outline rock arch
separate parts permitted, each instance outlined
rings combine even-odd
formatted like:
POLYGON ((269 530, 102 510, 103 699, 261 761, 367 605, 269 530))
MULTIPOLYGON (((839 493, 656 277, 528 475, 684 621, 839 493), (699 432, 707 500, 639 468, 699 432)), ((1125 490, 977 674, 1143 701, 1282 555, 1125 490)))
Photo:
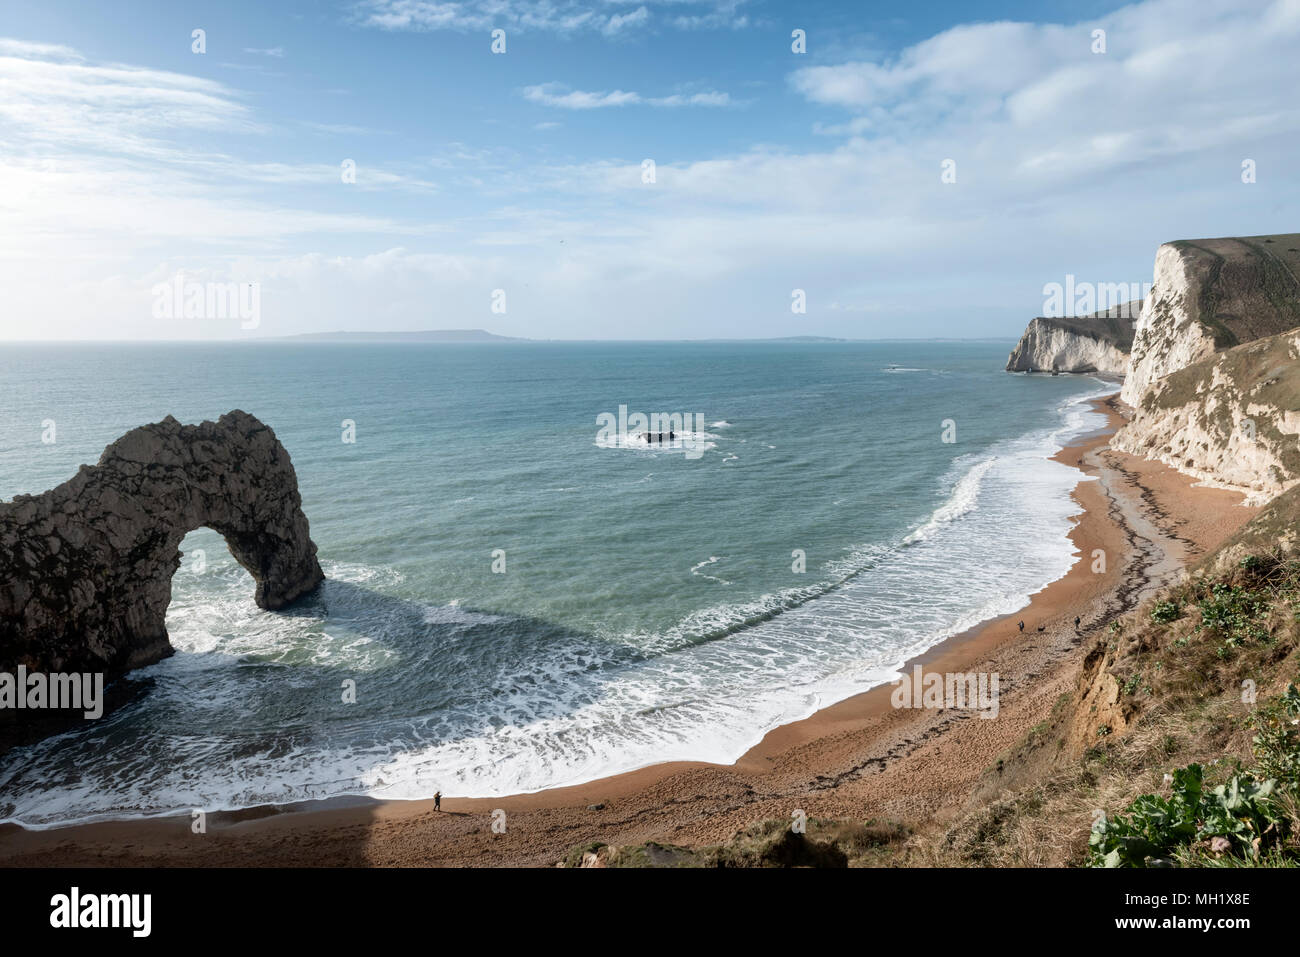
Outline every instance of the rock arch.
POLYGON ((178 546, 188 532, 206 525, 223 535, 234 557, 254 578, 258 606, 278 610, 311 591, 323 580, 290 457, 270 428, 253 416, 238 410, 198 425, 182 425, 172 417, 130 431, 108 446, 95 466, 83 466, 71 480, 37 496, 22 495, 0 506, 0 670, 12 672, 18 665, 45 672, 103 672, 107 681, 130 669, 158 661, 172 653, 165 624, 173 574, 182 561, 178 546))

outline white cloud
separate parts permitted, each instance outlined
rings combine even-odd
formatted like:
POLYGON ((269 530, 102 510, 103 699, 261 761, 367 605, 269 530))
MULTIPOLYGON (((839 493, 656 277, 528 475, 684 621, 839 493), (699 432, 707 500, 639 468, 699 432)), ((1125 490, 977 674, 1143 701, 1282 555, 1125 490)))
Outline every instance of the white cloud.
POLYGON ((247 54, 259 55, 276 58, 283 58, 285 54, 283 47, 277 47, 268 48, 243 48, 243 52, 247 54))
POLYGON ((150 152, 149 136, 181 130, 254 130, 256 126, 236 92, 215 81, 172 72, 117 65, 91 65, 65 48, 42 48, 30 45, 24 52, 19 47, 0 57, 0 85, 6 92, 0 100, 0 119, 10 124, 8 148, 19 148, 24 141, 50 145, 71 145, 133 153, 150 152))
POLYGON ((562 85, 554 83, 548 83, 525 87, 523 94, 526 100, 544 105, 568 109, 592 109, 641 103, 641 98, 638 93, 619 90, 605 92, 591 92, 576 90, 562 92, 562 85))
MULTIPOLYGON (((103 167, 96 156, 111 156, 133 164, 122 171, 128 180, 147 169, 157 177, 192 192, 199 188, 194 176, 252 183, 340 182, 339 165, 249 162, 218 150, 201 148, 194 137, 211 136, 216 143, 229 144, 232 136, 260 136, 270 128, 254 118, 239 92, 217 81, 178 73, 117 64, 92 64, 69 48, 0 39, 0 50, 12 51, 0 57, 0 83, 6 94, 0 101, 0 121, 7 123, 6 144, 9 161, 21 168, 24 159, 74 178, 79 171, 89 171, 93 180, 103 167)), ((429 191, 434 184, 414 174, 364 164, 356 185, 362 190, 389 186, 429 191)), ((317 125, 325 133, 373 133, 360 127, 317 125)))
POLYGON ((840 123, 815 122, 816 133, 930 144, 944 157, 997 161, 993 186, 1011 187, 1021 173, 1056 179, 1166 158, 1172 159, 1271 133, 1300 129, 1300 115, 1289 94, 1298 22, 1297 0, 1191 3, 1180 0, 1149 0, 1096 20, 1073 24, 986 23, 954 27, 881 62, 860 61, 803 68, 790 75, 790 86, 814 103, 841 108, 850 115, 840 123), (1107 30, 1107 53, 1091 52, 1093 29, 1107 30), (1259 29, 1260 20, 1275 24, 1273 32, 1259 29))
POLYGON ((612 14, 600 30, 609 37, 624 31, 644 26, 649 22, 650 17, 648 9, 644 6, 640 6, 635 10, 623 15, 612 14))
POLYGON ((728 29, 739 30, 752 25, 748 16, 738 12, 745 4, 747 0, 719 0, 712 9, 702 13, 679 14, 671 19, 672 25, 679 29, 688 30, 728 29))
POLYGON ((553 107, 580 110, 633 105, 646 105, 664 107, 698 106, 715 107, 729 106, 733 102, 726 92, 709 91, 690 94, 676 94, 660 97, 645 97, 636 92, 619 90, 594 92, 568 89, 562 84, 552 82, 525 87, 523 93, 524 97, 531 102, 553 107))
MULTIPOLYGON (((0 208, 0 282, 16 311, 0 316, 0 336, 21 334, 20 322, 37 334, 71 334, 132 305, 121 297, 164 248, 171 255, 228 258, 232 249, 266 255, 290 243, 343 235, 428 235, 433 228, 374 214, 330 211, 328 204, 299 208, 281 198, 284 186, 299 185, 342 191, 339 165, 250 161, 198 145, 205 139, 228 147, 266 133, 236 91, 213 80, 119 64, 94 64, 65 47, 0 39, 0 84, 5 90, 0 106, 6 149, 0 157, 0 181, 6 184, 0 208)), ((360 165, 356 189, 362 192, 386 188, 428 191, 436 187, 412 172, 398 172, 360 165)))
POLYGON ((672 107, 681 106, 699 106, 720 107, 732 105, 732 100, 726 92, 709 91, 692 94, 678 94, 657 98, 651 98, 645 101, 651 105, 672 107))
POLYGON ((691 11, 674 15, 667 22, 680 29, 741 28, 750 24, 748 18, 736 13, 747 0, 646 0, 628 12, 617 12, 618 0, 446 0, 363 0, 354 7, 354 18, 363 26, 392 31, 485 30, 497 28, 520 31, 539 30, 566 34, 590 31, 613 36, 648 27, 655 19, 652 8, 666 11, 691 11))
POLYGON ((26 41, 15 38, 0 37, 0 55, 27 58, 73 59, 82 59, 81 55, 71 48, 61 45, 26 41))

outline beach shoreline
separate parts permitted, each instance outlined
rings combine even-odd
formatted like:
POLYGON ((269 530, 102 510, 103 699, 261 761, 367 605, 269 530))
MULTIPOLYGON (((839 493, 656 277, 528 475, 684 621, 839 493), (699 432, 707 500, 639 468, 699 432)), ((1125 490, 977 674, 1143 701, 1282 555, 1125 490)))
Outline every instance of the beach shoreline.
POLYGON ((571 846, 598 840, 613 844, 652 840, 693 846, 721 842, 749 823, 802 811, 810 816, 941 820, 956 811, 1003 751, 1021 738, 1072 685, 1087 639, 1226 538, 1258 510, 1241 506, 1239 493, 1199 487, 1169 467, 1109 450, 1108 438, 1123 421, 1123 414, 1113 395, 1092 401, 1108 418, 1107 428, 1079 438, 1052 457, 1085 473, 1072 494, 1079 509, 1069 536, 1078 557, 1066 574, 1034 594, 1026 607, 949 637, 904 664, 904 673, 998 673, 1002 681, 998 719, 985 722, 968 711, 893 707, 888 683, 853 696, 770 731, 731 766, 688 761, 662 763, 585 783, 499 798, 445 799, 439 812, 430 800, 346 799, 209 814, 199 834, 188 815, 106 821, 36 830, 0 825, 0 865, 263 865, 378 866, 391 865, 553 866, 571 846))

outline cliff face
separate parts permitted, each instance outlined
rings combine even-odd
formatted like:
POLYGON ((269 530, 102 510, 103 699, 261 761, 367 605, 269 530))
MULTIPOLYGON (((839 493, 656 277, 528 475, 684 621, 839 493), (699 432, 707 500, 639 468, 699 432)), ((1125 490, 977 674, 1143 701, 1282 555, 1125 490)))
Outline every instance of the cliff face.
POLYGON ((1006 366, 1007 371, 1029 372, 1092 373, 1117 376, 1125 375, 1134 334, 1134 320, 1126 317, 1137 313, 1137 302, 1085 317, 1071 318, 1054 318, 1040 317, 1033 319, 1010 356, 1006 366))
POLYGON ((1189 364, 1150 384, 1138 399, 1132 420, 1113 437, 1111 447, 1164 462, 1211 485, 1245 491, 1251 504, 1266 501, 1300 482, 1300 331, 1294 331, 1250 342, 1189 364))
POLYGON ((1134 408, 1133 419, 1112 438, 1112 447, 1165 462, 1209 485, 1244 491, 1252 504, 1267 501, 1300 481, 1300 290, 1300 233, 1268 236, 1171 242, 1157 251, 1153 288, 1139 315, 1122 399, 1134 408))
POLYGON ((106 449, 95 467, 85 466, 67 483, 37 496, 19 496, 0 507, 0 670, 13 672, 19 664, 40 672, 103 672, 106 680, 172 654, 164 621, 174 574, 182 558, 178 546, 187 532, 204 525, 223 534, 235 559, 253 575, 258 606, 278 610, 311 590, 323 579, 289 455, 269 428, 249 414, 236 411, 200 425, 182 425, 172 418, 128 432, 106 449))
POLYGON ((1282 235, 1172 242, 1161 246, 1156 255, 1153 289, 1139 314, 1132 347, 1130 365, 1120 398, 1136 408, 1149 388, 1159 379, 1216 352, 1300 326, 1300 234, 1282 235))

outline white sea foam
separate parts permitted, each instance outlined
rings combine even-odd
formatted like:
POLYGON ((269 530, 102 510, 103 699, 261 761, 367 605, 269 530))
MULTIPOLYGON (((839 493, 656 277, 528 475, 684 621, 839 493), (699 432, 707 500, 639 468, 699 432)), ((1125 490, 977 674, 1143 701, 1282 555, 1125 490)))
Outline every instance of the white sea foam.
POLYGON ((705 573, 700 570, 710 566, 722 560, 720 556, 710 556, 709 558, 694 565, 690 570, 691 574, 700 577, 725 585, 732 584, 721 578, 705 573))
POLYGON ((625 438, 620 438, 617 434, 609 435, 598 435, 594 444, 598 447, 606 449, 616 449, 644 453, 701 453, 715 449, 718 436, 711 432, 676 431, 672 440, 656 441, 656 434, 645 431, 628 432, 625 438), (647 434, 651 438, 647 442, 647 434))

